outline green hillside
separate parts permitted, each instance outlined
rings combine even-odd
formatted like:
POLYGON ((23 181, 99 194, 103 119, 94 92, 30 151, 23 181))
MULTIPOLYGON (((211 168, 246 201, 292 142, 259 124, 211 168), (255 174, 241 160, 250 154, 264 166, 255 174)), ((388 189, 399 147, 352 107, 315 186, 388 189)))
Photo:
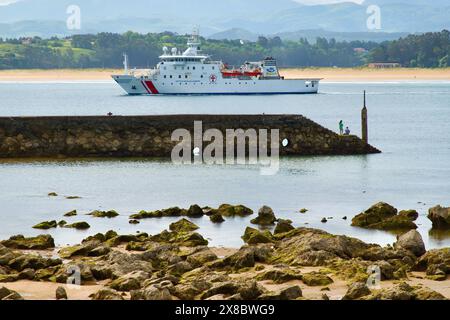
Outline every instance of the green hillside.
MULTIPOLYGON (((257 41, 225 40, 208 40, 202 39, 204 52, 210 53, 213 59, 220 59, 231 65, 239 65, 246 61, 256 61, 268 56, 276 57, 281 67, 352 67, 361 66, 371 62, 397 62, 406 67, 449 67, 450 41, 450 32, 445 30, 440 32, 412 35, 392 41, 386 41, 381 43, 360 41, 337 41, 333 39, 318 38, 312 43, 303 38, 296 40, 283 40, 279 37, 269 38, 259 37, 257 41)), ((43 39, 39 38, 0 39, 0 69, 24 69, 39 68, 43 69, 64 68, 117 68, 122 66, 122 53, 128 53, 132 66, 141 67, 150 67, 158 63, 162 46, 175 47, 181 50, 185 49, 186 37, 169 32, 141 34, 132 32, 121 34, 101 33, 94 35, 75 35, 71 37, 43 39)))

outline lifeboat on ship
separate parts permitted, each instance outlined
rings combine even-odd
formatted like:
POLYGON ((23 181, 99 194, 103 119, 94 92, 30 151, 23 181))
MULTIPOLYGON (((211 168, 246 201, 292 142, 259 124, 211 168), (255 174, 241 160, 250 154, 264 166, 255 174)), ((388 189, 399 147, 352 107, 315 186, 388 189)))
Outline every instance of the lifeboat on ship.
POLYGON ((261 75, 262 75, 262 71, 258 68, 253 69, 249 70, 245 69, 228 69, 228 65, 224 65, 226 66, 221 70, 222 75, 224 78, 241 77, 257 77, 261 75))

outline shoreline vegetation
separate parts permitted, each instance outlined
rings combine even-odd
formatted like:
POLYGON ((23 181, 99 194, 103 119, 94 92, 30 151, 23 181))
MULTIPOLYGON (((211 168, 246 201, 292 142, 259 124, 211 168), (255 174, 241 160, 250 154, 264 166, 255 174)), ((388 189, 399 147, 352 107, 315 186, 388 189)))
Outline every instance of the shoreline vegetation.
MULTIPOLYGON (((131 235, 120 235, 114 230, 89 236, 78 245, 56 248, 54 239, 48 234, 29 238, 19 235, 0 242, 0 299, 11 300, 29 299, 42 300, 66 299, 85 300, 317 300, 450 300, 450 248, 427 250, 415 223, 419 213, 413 210, 398 210, 386 203, 380 202, 352 218, 352 226, 383 230, 402 230, 394 244, 383 247, 346 236, 329 234, 323 230, 292 226, 292 221, 278 218, 270 207, 262 206, 241 237, 246 244, 238 249, 208 247, 208 241, 198 231, 195 219, 209 217, 212 223, 221 223, 229 218, 254 216, 253 210, 242 205, 224 204, 217 208, 193 206, 186 210, 176 207, 154 211, 142 211, 129 217, 129 222, 138 224, 140 220, 164 217, 176 217, 180 218, 159 234, 151 235, 141 232, 131 235), (82 287, 67 285, 76 273, 82 287)), ((428 217, 433 223, 433 228, 450 227, 450 209, 437 206, 430 209, 428 217)), ((121 214, 111 211, 93 211, 90 216, 96 219, 113 219, 121 214)), ((66 227, 64 223, 51 223, 41 222, 42 229, 66 227)), ((60 217, 79 219, 75 210, 60 217)), ((307 209, 301 209, 298 214, 306 214, 307 209)))
MULTIPOLYGON (((373 82, 406 81, 450 81, 450 68, 406 68, 384 69, 375 69, 363 67, 357 68, 285 68, 280 70, 281 75, 287 79, 302 78, 323 78, 323 82, 373 82)), ((112 74, 123 74, 123 69, 50 69, 46 70, 42 69, 18 69, 16 70, 0 70, 0 82, 39 82, 78 81, 114 81, 110 78, 112 74)))

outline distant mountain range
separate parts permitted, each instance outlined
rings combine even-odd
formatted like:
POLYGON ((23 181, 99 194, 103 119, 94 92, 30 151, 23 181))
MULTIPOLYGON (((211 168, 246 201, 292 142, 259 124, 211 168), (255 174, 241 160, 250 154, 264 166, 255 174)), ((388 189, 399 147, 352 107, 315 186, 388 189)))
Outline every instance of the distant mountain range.
POLYGON ((47 37, 55 35, 62 36, 75 33, 120 32, 131 30, 143 33, 169 31, 180 33, 189 33, 195 25, 200 27, 202 35, 214 38, 222 38, 226 37, 253 40, 259 35, 276 35, 288 39, 296 39, 305 34, 310 38, 316 34, 327 37, 334 34, 337 39, 373 39, 377 41, 388 40, 403 34, 450 29, 450 2, 446 0, 375 0, 365 1, 362 5, 347 3, 307 6, 293 0, 136 0, 130 2, 119 0, 23 0, 0 7, 0 37, 36 36, 47 37), (367 8, 371 4, 380 5, 382 27, 379 34, 369 31, 366 26, 367 8), (82 29, 71 31, 66 28, 67 7, 75 2, 81 8, 82 29), (317 30, 334 31, 329 33, 317 30))

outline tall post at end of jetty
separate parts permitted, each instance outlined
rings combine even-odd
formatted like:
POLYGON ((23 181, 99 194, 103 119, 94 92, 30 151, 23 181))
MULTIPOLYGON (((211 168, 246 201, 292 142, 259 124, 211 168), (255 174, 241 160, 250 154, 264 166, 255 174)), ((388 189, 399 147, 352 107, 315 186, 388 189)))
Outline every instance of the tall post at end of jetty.
POLYGON ((362 129, 362 139, 364 143, 368 144, 368 112, 366 104, 366 91, 364 91, 364 105, 361 113, 362 129))

